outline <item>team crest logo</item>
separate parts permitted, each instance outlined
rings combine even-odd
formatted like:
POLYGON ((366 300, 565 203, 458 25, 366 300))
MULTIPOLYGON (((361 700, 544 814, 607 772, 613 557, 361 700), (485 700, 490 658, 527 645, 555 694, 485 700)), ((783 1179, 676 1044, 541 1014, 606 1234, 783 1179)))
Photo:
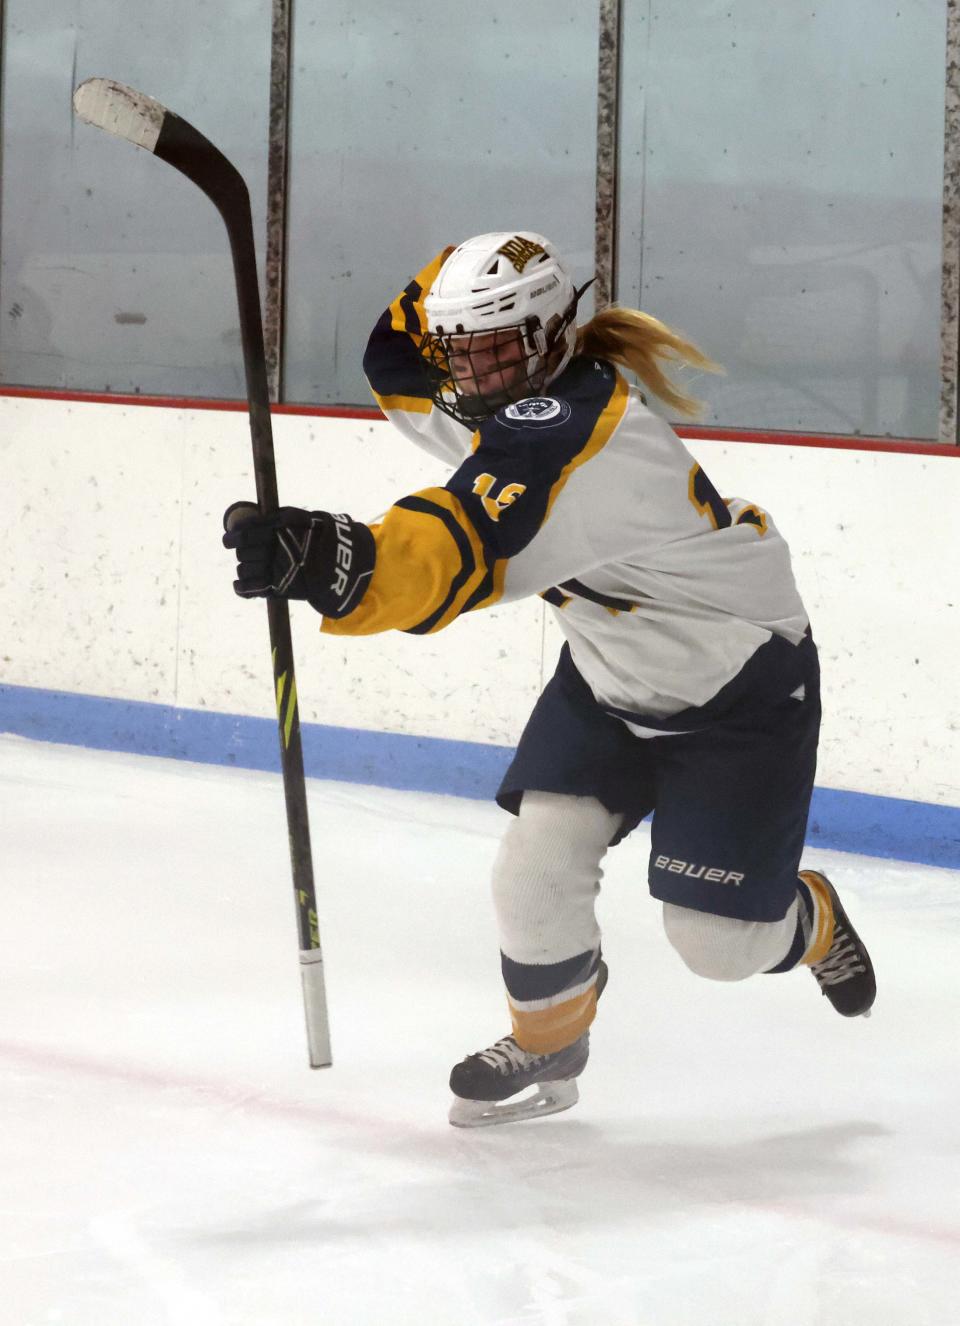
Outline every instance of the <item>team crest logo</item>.
POLYGON ((572 411, 569 403, 550 397, 537 396, 523 399, 504 407, 497 416, 498 420, 510 428, 519 429, 530 427, 553 427, 563 423, 570 417, 572 411))
POLYGON ((518 273, 522 273, 532 258, 546 252, 543 246, 521 236, 515 236, 497 250, 497 253, 504 255, 512 264, 518 273))

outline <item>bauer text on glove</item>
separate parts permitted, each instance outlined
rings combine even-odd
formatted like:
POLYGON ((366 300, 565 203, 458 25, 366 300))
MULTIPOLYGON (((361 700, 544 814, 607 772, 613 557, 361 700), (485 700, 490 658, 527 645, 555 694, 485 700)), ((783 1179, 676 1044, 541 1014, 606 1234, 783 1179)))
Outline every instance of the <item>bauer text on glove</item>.
POLYGON ((351 611, 361 602, 372 575, 376 554, 374 539, 369 527, 346 516, 285 506, 271 514, 263 515, 254 503, 238 501, 225 511, 223 544, 236 552, 238 565, 234 591, 242 597, 288 598, 305 599, 322 615, 338 619, 351 611))

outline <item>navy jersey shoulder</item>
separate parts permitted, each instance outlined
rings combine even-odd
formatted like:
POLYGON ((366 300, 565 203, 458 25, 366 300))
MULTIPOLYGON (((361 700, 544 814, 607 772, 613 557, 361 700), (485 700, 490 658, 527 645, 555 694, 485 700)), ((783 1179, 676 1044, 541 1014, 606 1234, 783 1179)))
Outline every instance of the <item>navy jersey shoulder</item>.
POLYGON ((363 360, 364 373, 373 391, 380 396, 402 395, 429 398, 429 388, 417 342, 420 334, 413 300, 419 296, 419 286, 413 281, 401 298, 401 305, 406 316, 406 330, 400 333, 393 327, 392 309, 387 309, 380 317, 370 336, 363 360))
POLYGON ((617 386, 617 374, 609 363, 580 356, 542 394, 507 405, 480 426, 478 445, 446 485, 460 500, 488 549, 497 557, 512 557, 530 542, 546 519, 551 492, 567 467, 586 449, 617 386))
POLYGON ((616 385, 616 372, 610 364, 593 358, 576 357, 542 395, 530 397, 504 407, 480 426, 480 448, 492 452, 501 448, 515 455, 527 450, 533 453, 543 452, 545 443, 551 453, 558 454, 564 449, 572 456, 591 435, 600 415, 609 402, 616 385))

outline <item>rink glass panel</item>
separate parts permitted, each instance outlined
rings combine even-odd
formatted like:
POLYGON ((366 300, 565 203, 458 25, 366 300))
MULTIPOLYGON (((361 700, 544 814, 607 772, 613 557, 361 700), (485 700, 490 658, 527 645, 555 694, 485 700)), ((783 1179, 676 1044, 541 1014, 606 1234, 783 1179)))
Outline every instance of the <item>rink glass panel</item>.
MULTIPOLYGON (((732 427, 936 437, 938 407, 946 0, 847 0, 840 6, 770 6, 755 0, 623 0, 618 299, 647 309, 682 329, 727 367, 727 377, 686 379, 708 404, 706 421, 732 427)), ((370 403, 359 365, 367 332, 388 298, 439 247, 487 228, 541 228, 569 253, 579 280, 593 272, 598 7, 570 0, 477 6, 458 0, 441 13, 333 1, 299 0, 294 4, 284 398, 321 404, 370 403)), ((68 109, 73 82, 101 73, 134 84, 192 120, 234 160, 249 182, 261 262, 265 226, 271 0, 236 0, 226 9, 184 2, 130 14, 107 0, 5 0, 0 240, 0 382, 55 388, 233 397, 244 392, 230 260, 219 218, 199 192, 160 162, 73 121, 68 109)))
POLYGON ((365 341, 380 312, 406 282, 441 248, 487 230, 522 228, 542 231, 568 254, 581 282, 593 272, 598 9, 579 0, 530 0, 522 6, 502 0, 480 5, 460 0, 442 7, 404 7, 378 0, 359 7, 350 0, 294 5, 289 224, 284 399, 320 403, 371 403, 360 365, 365 341))
POLYGON ((618 299, 641 306, 683 330, 726 366, 726 379, 693 379, 690 385, 710 403, 706 421, 726 426, 936 438, 938 425, 946 0, 845 0, 841 5, 771 5, 765 0, 624 0, 618 299))
POLYGON ((230 6, 198 6, 191 0, 171 0, 162 7, 120 6, 107 0, 5 0, 2 180, 0 382, 53 388, 235 398, 245 393, 231 262, 223 223, 197 188, 153 156, 74 120, 69 111, 72 85, 99 74, 133 85, 191 121, 234 161, 250 187, 259 252, 265 232, 265 213, 271 14, 271 0, 231 0, 230 6))

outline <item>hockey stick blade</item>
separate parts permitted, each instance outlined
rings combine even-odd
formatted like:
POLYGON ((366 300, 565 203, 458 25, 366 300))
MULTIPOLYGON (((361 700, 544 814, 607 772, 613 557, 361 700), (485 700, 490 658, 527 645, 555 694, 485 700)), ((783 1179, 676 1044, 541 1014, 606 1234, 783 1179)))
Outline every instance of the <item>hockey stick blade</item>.
MULTIPOLYGON (((73 95, 73 109, 82 121, 146 150, 168 163, 198 186, 216 206, 226 224, 232 248, 242 250, 240 261, 245 263, 251 255, 251 247, 240 233, 246 226, 250 203, 246 183, 237 169, 214 144, 191 124, 150 96, 112 79, 94 77, 80 84, 73 95)), ((248 354, 256 337, 262 340, 262 330, 247 326, 244 339, 247 372, 253 367, 248 354)), ((258 491, 258 500, 265 510, 277 505, 274 491, 258 491)), ((256 282, 247 271, 239 280, 253 292, 256 282)), ((245 300, 240 308, 241 320, 249 321, 252 310, 245 300)), ((260 322, 258 291, 256 319, 260 322)))
POLYGON ((73 109, 81 120, 151 152, 155 149, 167 112, 166 108, 152 98, 116 81, 94 76, 78 86, 73 97, 73 109))

